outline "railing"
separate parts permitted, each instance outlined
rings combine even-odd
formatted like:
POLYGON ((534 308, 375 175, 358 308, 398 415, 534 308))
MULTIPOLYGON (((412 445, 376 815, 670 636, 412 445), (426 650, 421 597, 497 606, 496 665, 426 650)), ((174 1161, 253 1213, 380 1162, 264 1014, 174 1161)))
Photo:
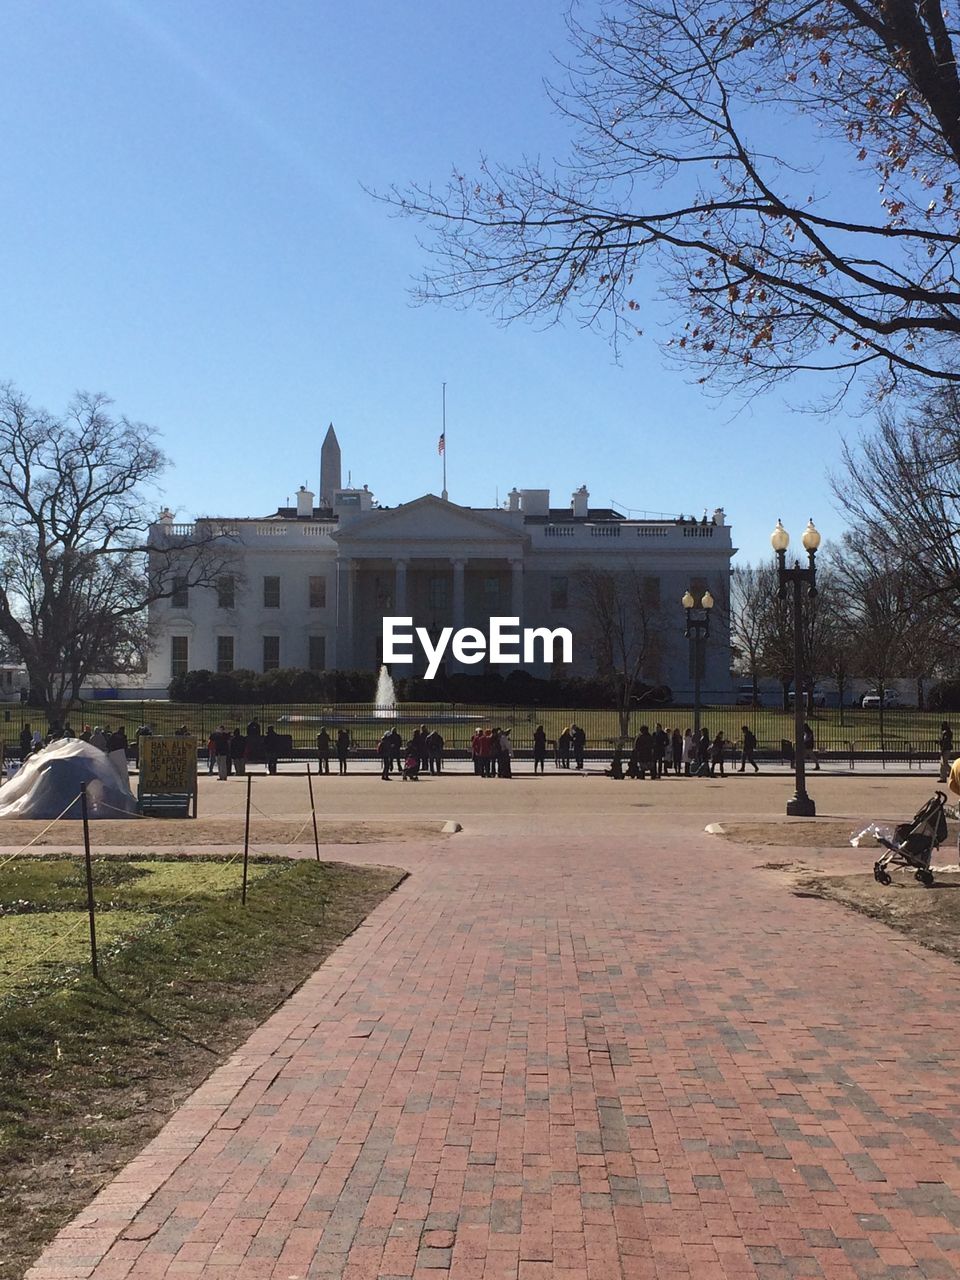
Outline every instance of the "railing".
POLYGON ((713 537, 715 527, 711 524, 703 525, 699 524, 682 526, 683 532, 683 536, 687 538, 704 538, 713 537))
POLYGON ((591 537, 619 537, 621 532, 621 526, 618 524, 598 524, 589 526, 591 537))
POLYGON ((673 526, 653 525, 655 526, 637 526, 636 531, 637 537, 650 538, 662 538, 667 537, 670 529, 677 527, 673 526))
POLYGON ((543 527, 544 535, 548 537, 573 537, 575 532, 574 525, 547 525, 543 527))

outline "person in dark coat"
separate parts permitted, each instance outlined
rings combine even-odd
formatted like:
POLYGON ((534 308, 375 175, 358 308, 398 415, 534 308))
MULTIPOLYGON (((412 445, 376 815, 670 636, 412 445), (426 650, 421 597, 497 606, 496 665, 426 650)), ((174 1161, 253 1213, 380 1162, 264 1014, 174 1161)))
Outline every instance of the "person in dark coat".
POLYGON ((428 767, 431 774, 439 774, 442 770, 442 762, 444 745, 444 740, 441 734, 435 730, 427 736, 426 742, 428 767))
POLYGON ((671 744, 672 762, 675 775, 680 775, 683 762, 683 737, 678 727, 673 730, 671 737, 671 744))
POLYGON ((229 748, 230 762, 234 773, 238 776, 244 775, 246 764, 245 757, 246 741, 240 731, 240 727, 235 727, 230 739, 229 748))
POLYGON ((268 774, 276 775, 278 760, 280 752, 280 745, 278 736, 275 732, 271 724, 267 729, 264 738, 263 749, 266 760, 268 774))
POLYGON ((630 775, 641 780, 649 773, 651 780, 657 780, 658 776, 656 769, 654 741, 648 726, 642 725, 635 741, 631 761, 634 771, 630 775))
POLYGON ((568 769, 570 761, 571 737, 571 731, 569 727, 565 727, 559 736, 557 742, 557 763, 559 767, 568 769))
POLYGON ((665 768, 665 759, 669 738, 662 725, 659 721, 653 733, 654 759, 657 776, 662 778, 665 768))
POLYGON ((708 729, 702 726, 696 745, 696 756, 697 774, 709 766, 710 757, 711 741, 708 729))
POLYGON ((325 726, 322 726, 316 738, 316 743, 318 758, 318 765, 319 773, 324 774, 329 774, 330 738, 329 734, 325 726))
POLYGON ((571 747, 575 762, 576 769, 582 769, 584 764, 584 753, 586 741, 586 732, 579 726, 573 723, 570 730, 571 747))
POLYGON ((547 739, 543 725, 541 724, 535 727, 533 738, 533 770, 535 774, 539 770, 543 774, 545 764, 547 739))
POLYGON ((350 745, 350 736, 348 731, 341 727, 337 732, 336 745, 336 751, 338 759, 339 768, 339 772, 342 776, 347 773, 347 761, 350 745))
POLYGON ((747 725, 742 725, 742 750, 741 763, 739 768, 739 772, 745 772, 745 767, 748 762, 753 766, 755 773, 759 773, 759 769, 755 761, 754 756, 757 744, 757 739, 755 735, 747 725))
POLYGON ((815 771, 820 769, 820 764, 819 757, 816 747, 816 742, 814 732, 809 723, 805 723, 803 727, 803 744, 805 757, 813 761, 815 771))
POLYGON ((246 736, 257 738, 261 736, 261 727, 259 721, 253 718, 246 726, 246 736))
POLYGON ((228 780, 230 761, 230 736, 222 723, 211 735, 210 741, 213 747, 213 752, 218 772, 218 780, 228 780))
POLYGON ((387 730, 382 736, 377 746, 377 751, 381 759, 381 779, 390 781, 390 774, 393 748, 391 731, 387 730))
POLYGON ((31 727, 29 723, 26 723, 21 731, 19 737, 20 755, 21 761, 25 761, 32 752, 33 748, 31 727))
POLYGON ((719 765, 719 774, 721 777, 725 776, 724 765, 724 755, 726 743, 723 731, 722 730, 717 733, 710 746, 710 767, 709 765, 710 776, 714 776, 719 765))

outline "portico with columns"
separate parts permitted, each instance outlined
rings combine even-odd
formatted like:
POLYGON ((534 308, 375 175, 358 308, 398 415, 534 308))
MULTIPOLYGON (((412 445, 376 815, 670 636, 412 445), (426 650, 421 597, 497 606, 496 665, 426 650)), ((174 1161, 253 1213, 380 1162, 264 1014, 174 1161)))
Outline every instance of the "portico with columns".
MULTIPOLYGON (((502 511, 472 511, 429 495, 401 507, 350 519, 333 536, 338 548, 338 666, 363 669, 378 665, 382 657, 382 620, 384 616, 412 617, 414 627, 424 627, 434 637, 444 627, 486 629, 493 615, 524 618, 524 558, 527 540, 522 521, 513 513, 502 511)), ((418 652, 409 672, 418 675, 425 664, 418 652)), ((448 659, 447 671, 460 668, 448 659)))

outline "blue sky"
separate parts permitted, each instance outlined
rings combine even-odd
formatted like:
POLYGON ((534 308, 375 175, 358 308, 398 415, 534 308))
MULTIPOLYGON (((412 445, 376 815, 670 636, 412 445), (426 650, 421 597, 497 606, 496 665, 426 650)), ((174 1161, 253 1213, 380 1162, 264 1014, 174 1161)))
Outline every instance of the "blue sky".
MULTIPOLYGON (((660 513, 726 508, 743 558, 765 557, 777 516, 797 535, 811 512, 828 537, 840 532, 824 473, 838 458, 840 431, 857 432, 863 423, 795 413, 781 390, 745 406, 709 397, 665 361, 652 335, 625 347, 619 365, 604 338, 577 328, 496 327, 485 314, 412 306, 408 286, 425 264, 414 225, 391 217, 361 189, 446 178, 454 164, 469 171, 481 152, 507 162, 528 154, 563 156, 567 134, 541 89, 566 45, 562 0, 486 0, 485 5, 314 0, 8 0, 2 10, 0 269, 0 374, 51 410, 61 409, 76 388, 109 393, 120 411, 157 427, 174 465, 164 488, 177 513, 260 514, 272 510, 305 482, 316 489, 322 433, 334 421, 351 475, 389 505, 440 489, 441 383, 447 382, 449 496, 468 505, 491 505, 512 487, 550 487, 559 506, 584 482, 594 502, 660 513)), ((813 382, 790 391, 794 404, 818 393, 813 382)), ((651 297, 648 336, 656 333, 657 310, 651 297)))

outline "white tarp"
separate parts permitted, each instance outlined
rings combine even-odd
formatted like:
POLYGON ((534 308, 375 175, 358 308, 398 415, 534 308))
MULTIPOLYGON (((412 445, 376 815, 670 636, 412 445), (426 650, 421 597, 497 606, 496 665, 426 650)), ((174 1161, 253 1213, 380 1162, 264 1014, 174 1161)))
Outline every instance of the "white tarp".
POLYGON ((29 758, 10 781, 0 788, 0 819, 52 819, 62 814, 65 818, 77 819, 81 817, 79 798, 81 781, 87 784, 88 815, 96 819, 119 818, 137 813, 136 799, 130 789, 125 760, 121 763, 113 758, 99 748, 79 740, 56 741, 29 758))

